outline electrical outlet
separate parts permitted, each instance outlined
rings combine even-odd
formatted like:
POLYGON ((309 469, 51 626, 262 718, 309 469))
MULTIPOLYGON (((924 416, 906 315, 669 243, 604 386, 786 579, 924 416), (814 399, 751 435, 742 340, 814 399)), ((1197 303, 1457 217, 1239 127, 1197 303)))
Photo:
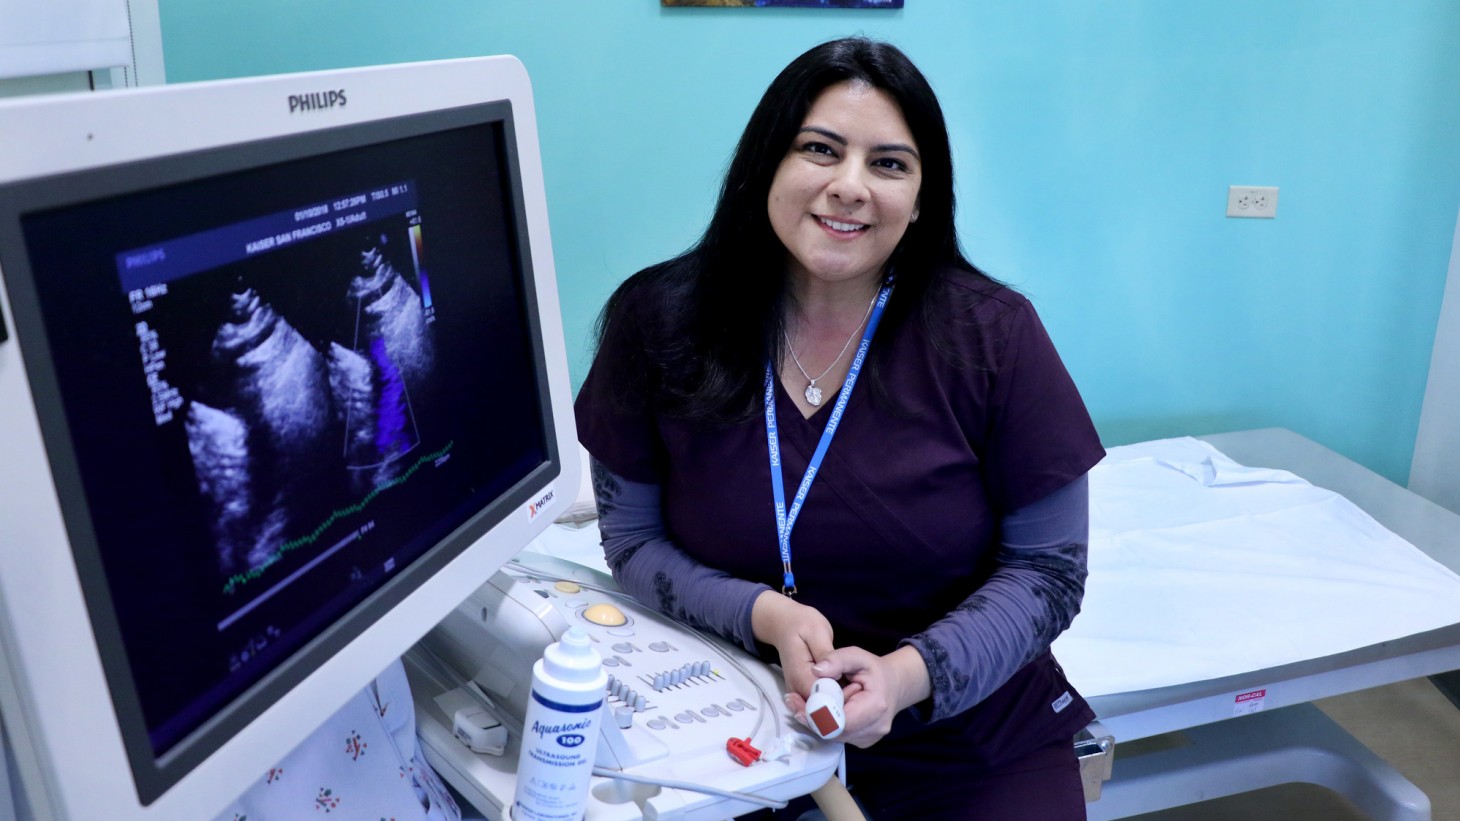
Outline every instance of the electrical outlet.
POLYGON ((1229 186, 1229 191, 1226 215, 1230 217, 1255 218, 1272 218, 1276 216, 1279 188, 1274 186, 1235 186, 1229 186))

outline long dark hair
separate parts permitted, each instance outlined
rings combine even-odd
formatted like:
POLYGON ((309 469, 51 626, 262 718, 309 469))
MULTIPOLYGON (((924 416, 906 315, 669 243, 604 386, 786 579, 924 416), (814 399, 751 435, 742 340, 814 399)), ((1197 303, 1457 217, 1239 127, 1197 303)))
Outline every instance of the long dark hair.
MULTIPOLYGON (((928 81, 902 51, 889 44, 855 36, 819 44, 795 59, 773 80, 753 112, 731 159, 710 224, 696 244, 678 257, 640 272, 614 292, 598 321, 601 348, 619 333, 628 335, 612 348, 631 359, 613 365, 613 381, 632 394, 650 397, 658 409, 674 416, 726 421, 746 419, 758 413, 765 361, 780 362, 784 350, 783 319, 787 290, 786 250, 771 227, 767 200, 774 175, 814 102, 827 87, 846 81, 860 81, 894 98, 919 150, 923 170, 919 202, 920 218, 909 226, 888 264, 898 290, 884 317, 880 336, 917 316, 937 335, 935 279, 950 267, 982 275, 961 253, 954 223, 955 201, 950 145, 942 109, 928 81)), ((865 378, 881 393, 879 346, 872 346, 865 378)))

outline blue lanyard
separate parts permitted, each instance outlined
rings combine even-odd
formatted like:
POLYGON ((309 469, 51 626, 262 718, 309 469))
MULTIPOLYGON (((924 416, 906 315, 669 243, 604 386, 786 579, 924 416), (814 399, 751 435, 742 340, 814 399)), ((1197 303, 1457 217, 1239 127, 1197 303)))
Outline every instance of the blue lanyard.
POLYGON ((810 488, 838 427, 870 346, 871 341, 892 291, 892 283, 888 282, 881 290, 869 318, 856 354, 827 424, 806 470, 789 511, 786 506, 774 392, 774 375, 771 363, 767 361, 765 383, 765 420, 769 454, 771 479, 780 553, 783 565, 783 595, 795 596, 796 587, 791 565, 790 535, 810 488))

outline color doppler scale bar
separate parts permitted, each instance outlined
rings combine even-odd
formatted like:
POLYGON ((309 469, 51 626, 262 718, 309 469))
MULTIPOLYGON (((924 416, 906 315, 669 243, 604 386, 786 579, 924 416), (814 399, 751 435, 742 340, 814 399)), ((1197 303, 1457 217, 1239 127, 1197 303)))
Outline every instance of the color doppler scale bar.
MULTIPOLYGON (((610 693, 607 702, 619 726, 604 725, 611 741, 601 745, 597 764, 638 777, 686 782, 783 801, 810 793, 832 778, 841 760, 841 746, 817 740, 784 708, 781 676, 761 662, 719 640, 695 635, 649 610, 594 588, 618 589, 607 575, 559 560, 524 553, 534 569, 505 571, 471 597, 434 633, 404 658, 416 703, 418 732, 430 764, 489 819, 505 819, 514 793, 522 707, 514 703, 546 641, 573 623, 586 628, 617 683, 636 689, 645 699, 610 693), (472 753, 453 734, 453 714, 480 702, 458 683, 471 674, 503 709, 512 736, 501 756, 472 753), (781 738, 786 754, 779 760, 744 761, 752 756, 735 754, 749 745, 770 755, 781 738), (451 648, 473 643, 488 665, 504 669, 461 670, 479 665, 451 648), (605 605, 623 612, 624 624, 593 622, 605 605), (506 638, 503 645, 488 649, 483 629, 506 638), (581 584, 581 590, 565 593, 553 584, 560 579, 581 584), (687 671, 683 681, 659 680, 664 671, 687 671), (458 669, 445 674, 427 656, 431 654, 458 669), (511 633, 542 632, 513 647, 511 633), (445 680, 460 670, 460 679, 445 680)), ((699 820, 720 819, 760 809, 747 802, 686 790, 594 776, 586 821, 650 818, 699 820)))

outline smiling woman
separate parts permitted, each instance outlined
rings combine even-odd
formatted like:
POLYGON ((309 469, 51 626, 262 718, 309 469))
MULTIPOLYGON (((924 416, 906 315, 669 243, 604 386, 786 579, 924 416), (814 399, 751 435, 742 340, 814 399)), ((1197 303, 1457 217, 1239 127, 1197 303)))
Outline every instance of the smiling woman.
POLYGON ((862 81, 846 81, 830 87, 818 97, 771 182, 768 210, 771 226, 785 248, 789 290, 797 305, 786 333, 787 362, 782 361, 781 378, 792 398, 798 396, 796 371, 809 380, 801 413, 809 417, 822 402, 817 382, 828 377, 833 383, 846 376, 851 364, 843 356, 869 314, 873 296, 879 291, 889 258, 918 214, 921 167, 914 140, 894 99, 885 92, 862 81), (820 373, 814 380, 803 366, 803 359, 820 373))
POLYGON ((895 101, 886 93, 860 81, 847 81, 827 89, 816 101, 772 180, 768 210, 773 229, 788 251, 790 272, 795 286, 802 291, 816 285, 860 280, 874 284, 880 278, 883 266, 916 216, 922 170, 915 144, 895 101))
POLYGON ((779 659, 793 706, 800 710, 817 679, 842 684, 851 789, 876 817, 1072 819, 1084 817, 1084 800, 1071 738, 1093 717, 1047 650, 1078 610, 1083 590, 1088 503, 1085 473, 1104 454, 1082 402, 1028 301, 980 273, 961 253, 954 227, 953 171, 942 109, 925 78, 900 50, 856 37, 818 45, 792 62, 769 86, 738 143, 708 228, 685 254, 629 277, 603 309, 597 357, 576 402, 580 440, 593 457, 605 558, 622 586, 651 607, 779 659))

